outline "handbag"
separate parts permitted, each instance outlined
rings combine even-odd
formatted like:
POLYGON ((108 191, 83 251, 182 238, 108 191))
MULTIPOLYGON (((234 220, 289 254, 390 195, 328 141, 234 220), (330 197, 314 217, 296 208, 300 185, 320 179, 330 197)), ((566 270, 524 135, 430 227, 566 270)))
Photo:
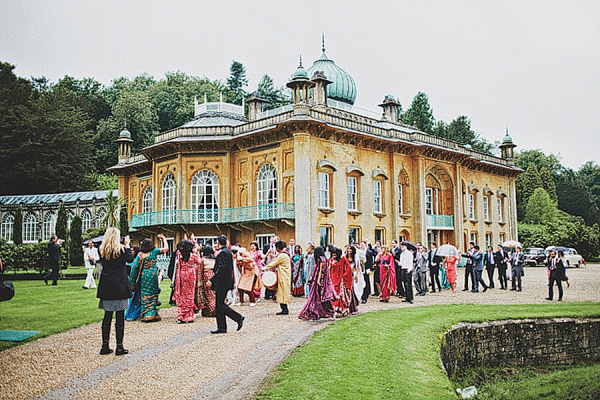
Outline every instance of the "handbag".
POLYGON ((0 284, 0 301, 7 301, 13 298, 15 293, 14 285, 9 281, 1 281, 0 284))

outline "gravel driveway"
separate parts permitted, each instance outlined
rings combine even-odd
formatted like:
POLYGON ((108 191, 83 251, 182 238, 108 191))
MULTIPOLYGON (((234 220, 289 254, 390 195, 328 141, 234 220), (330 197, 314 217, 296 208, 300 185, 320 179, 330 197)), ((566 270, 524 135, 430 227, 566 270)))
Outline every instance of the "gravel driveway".
MULTIPOLYGON (((289 316, 275 316, 280 307, 272 301, 262 301, 255 307, 244 305, 235 308, 247 317, 244 328, 238 333, 230 320, 229 333, 225 335, 213 335, 208 332, 216 326, 214 318, 198 318, 194 324, 177 325, 175 308, 160 310, 163 320, 157 323, 126 322, 124 345, 131 351, 129 355, 118 357, 112 355, 100 356, 98 352, 101 344, 100 323, 95 323, 9 349, 0 354, 0 397, 4 399, 43 398, 135 398, 146 399, 217 398, 234 399, 251 397, 273 369, 297 347, 309 339, 314 332, 326 326, 331 321, 309 322, 300 321, 297 316, 305 300, 292 298, 289 316)), ((385 309, 440 304, 497 304, 546 303, 547 289, 546 268, 525 268, 523 293, 494 289, 478 294, 460 291, 454 299, 448 291, 415 298, 415 305, 409 305, 394 298, 385 304, 372 297, 366 305, 361 305, 362 313, 385 309)), ((600 302, 600 265, 590 265, 585 268, 567 270, 572 287, 565 289, 564 302, 587 301, 600 302)), ((462 290, 464 269, 459 269, 458 286, 462 290)), ((114 327, 110 344, 114 349, 114 327)))

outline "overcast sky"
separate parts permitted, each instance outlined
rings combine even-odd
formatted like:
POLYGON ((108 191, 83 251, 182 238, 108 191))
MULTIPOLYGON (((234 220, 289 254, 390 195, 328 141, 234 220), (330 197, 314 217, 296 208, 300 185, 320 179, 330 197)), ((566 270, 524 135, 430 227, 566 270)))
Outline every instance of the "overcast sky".
POLYGON ((449 122, 460 114, 472 119, 472 128, 491 141, 501 140, 507 126, 518 150, 539 148, 561 156, 564 165, 577 169, 586 161, 599 159, 597 152, 600 147, 600 1, 448 1, 236 1, 0 1, 0 60, 16 65, 16 74, 25 77, 43 75, 55 82, 66 74, 77 78, 92 77, 108 86, 115 77, 148 73, 159 79, 168 71, 180 70, 188 74, 225 80, 232 60, 241 61, 247 69, 250 91, 254 91, 262 75, 268 72, 278 86, 284 85, 298 64, 300 53, 307 68, 321 53, 321 32, 325 33, 327 55, 354 77, 357 87, 357 106, 379 112, 378 105, 387 93, 396 96, 406 110, 417 91, 425 92, 429 97, 436 119, 449 122))

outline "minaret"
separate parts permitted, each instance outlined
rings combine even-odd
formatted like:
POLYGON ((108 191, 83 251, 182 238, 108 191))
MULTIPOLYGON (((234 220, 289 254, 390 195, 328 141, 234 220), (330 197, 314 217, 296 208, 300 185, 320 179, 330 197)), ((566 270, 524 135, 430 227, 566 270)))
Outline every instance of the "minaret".
POLYGON ((398 122, 398 106, 401 104, 396 101, 392 95, 386 95, 382 104, 378 105, 383 108, 383 115, 388 121, 393 122, 398 122))
POLYGON ((125 122, 124 130, 120 132, 119 137, 117 140, 118 148, 118 164, 123 164, 127 162, 131 154, 131 144, 133 141, 131 138, 131 133, 127 130, 125 122))
POLYGON ((509 164, 514 165, 514 148, 517 146, 513 142, 511 137, 508 132, 508 126, 506 129, 506 134, 503 140, 501 145, 499 146, 501 150, 501 157, 509 162, 509 164))
POLYGON ((307 71, 303 68, 302 63, 302 58, 300 54, 300 61, 298 67, 294 73, 291 81, 287 83, 287 87, 291 88, 293 92, 293 100, 294 104, 305 103, 303 104, 308 104, 309 89, 313 87, 314 83, 309 79, 307 71))

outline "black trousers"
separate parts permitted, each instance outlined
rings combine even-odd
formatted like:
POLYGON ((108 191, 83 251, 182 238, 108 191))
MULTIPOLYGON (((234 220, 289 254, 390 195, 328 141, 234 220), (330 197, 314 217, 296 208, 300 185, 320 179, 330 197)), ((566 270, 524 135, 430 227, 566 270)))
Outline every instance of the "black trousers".
POLYGON ((508 280, 506 274, 507 269, 507 265, 505 264, 499 264, 498 267, 498 276, 500 284, 502 289, 507 289, 508 284, 508 280))
POLYGON ((400 266, 396 266, 395 273, 396 271, 396 276, 397 292, 398 296, 403 297, 405 297, 405 293, 403 281, 403 274, 402 276, 403 271, 401 267, 400 266))
POLYGON ((406 299, 408 301, 413 301, 413 289, 412 285, 413 277, 413 272, 411 271, 410 273, 403 269, 404 287, 406 299))
POLYGON ((563 294, 562 281, 562 277, 559 273, 559 271, 555 269, 551 271, 550 277, 549 292, 548 297, 549 299, 553 299, 553 292, 554 282, 556 282, 558 286, 559 298, 559 300, 562 300, 563 294))
POLYGON ((491 265, 487 265, 487 272, 489 280, 489 286, 490 288, 494 288, 493 275, 494 277, 495 265, 493 264, 491 265))
POLYGON ((465 268, 464 289, 467 290, 469 289, 468 283, 469 277, 470 275, 471 282, 473 289, 475 286, 475 277, 473 273, 473 264, 469 263, 467 263, 465 268))
POLYGON ((439 277, 439 266, 435 266, 431 265, 430 268, 430 276, 431 280, 432 292, 435 293, 436 291, 435 287, 437 283, 438 291, 442 292, 442 290, 439 277))
POLYGON ((234 310, 225 304, 225 299, 228 291, 224 290, 216 290, 216 313, 217 329, 223 331, 227 331, 227 325, 225 317, 229 317, 237 323, 241 320, 242 316, 234 310))
POLYGON ((54 282, 51 284, 56 285, 59 277, 59 262, 58 260, 56 261, 50 261, 51 270, 52 271, 43 278, 46 280, 51 280, 54 282))
POLYGON ((375 296, 379 296, 379 290, 378 286, 380 282, 380 268, 379 264, 378 264, 374 266, 374 294, 375 296))
POLYGON ((361 299, 366 302, 371 292, 371 286, 369 274, 365 272, 363 275, 364 279, 366 284, 362 294, 361 299))

